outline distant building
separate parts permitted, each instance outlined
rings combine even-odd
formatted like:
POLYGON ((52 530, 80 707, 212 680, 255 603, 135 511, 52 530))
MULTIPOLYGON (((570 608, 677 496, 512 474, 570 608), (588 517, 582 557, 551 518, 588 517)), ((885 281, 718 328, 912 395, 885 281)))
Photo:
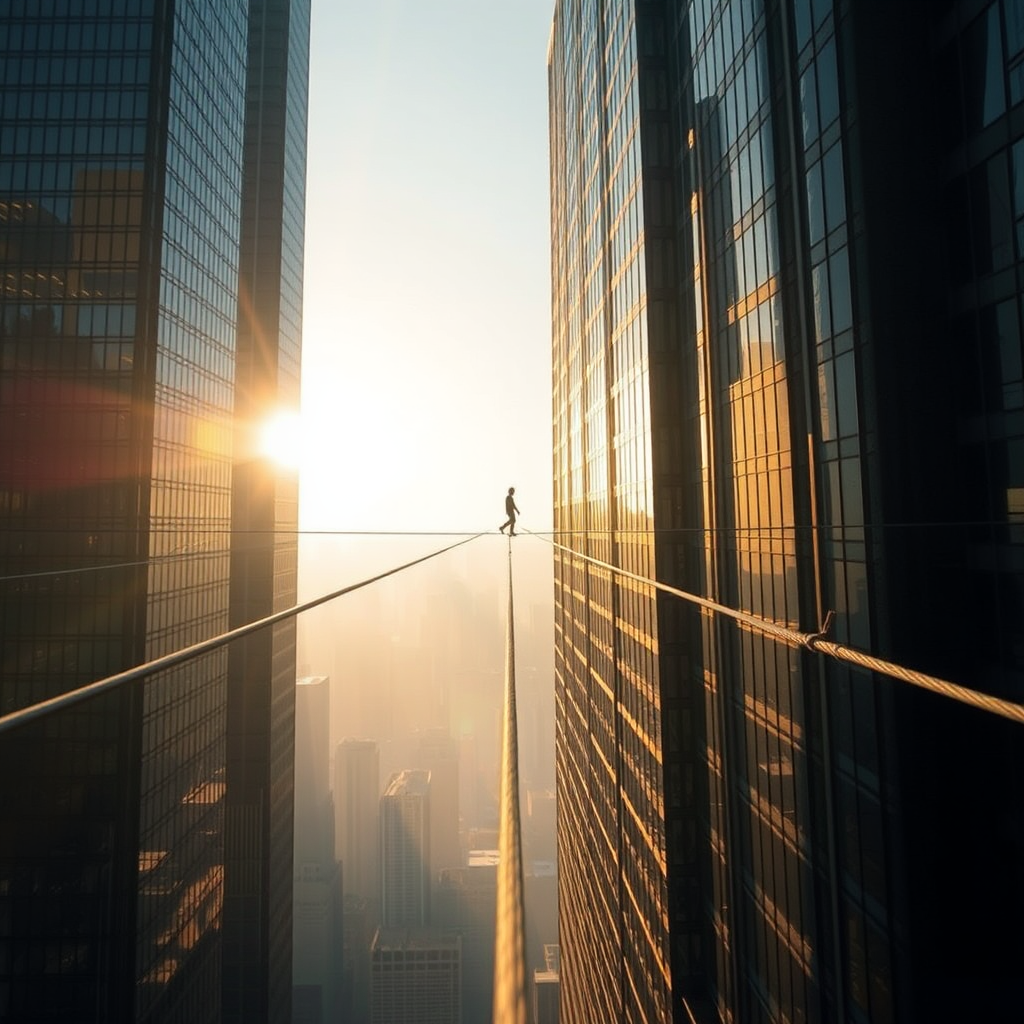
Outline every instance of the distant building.
POLYGON ((296 871, 300 862, 333 863, 335 859, 335 818, 330 782, 330 681, 328 676, 311 676, 298 679, 295 684, 295 759, 294 772, 295 784, 294 815, 296 871))
POLYGON ((292 963, 293 1013, 309 1024, 327 1024, 338 1019, 341 993, 342 967, 342 874, 334 856, 334 813, 329 781, 330 680, 325 676, 299 678, 295 688, 295 814, 293 908, 293 959, 292 963))
POLYGON ((393 776, 380 800, 381 872, 381 919, 385 927, 426 926, 430 920, 430 773, 422 770, 405 770, 393 776))
POLYGON ((382 929, 375 935, 371 953, 371 1024, 462 1024, 460 993, 462 940, 456 935, 433 929, 419 928, 382 929))
POLYGON ((557 854, 556 831, 556 820, 557 806, 555 793, 551 790, 531 790, 526 794, 526 813, 523 823, 524 858, 528 861, 555 861, 557 854))
POLYGON ((533 1024, 559 1024, 559 977, 557 973, 546 970, 535 970, 533 976, 534 983, 533 996, 533 1024))
POLYGON ((444 728, 436 728, 417 734, 414 745, 413 762, 417 768, 428 770, 430 774, 431 860, 432 885, 436 886, 440 870, 461 866, 462 862, 459 831, 460 822, 459 807, 459 744, 444 728))
POLYGON ((558 1005, 560 986, 558 977, 559 965, 559 951, 557 943, 549 943, 544 948, 544 968, 534 972, 534 1019, 531 1024, 558 1024, 558 1005))
POLYGON ((304 1024, 325 1024, 337 1020, 342 996, 343 962, 342 910, 340 865, 306 863, 298 867, 293 886, 293 1013, 297 1024, 301 1007, 304 1024))
POLYGON ((496 858, 498 854, 498 829, 491 827, 471 827, 463 831, 462 844, 465 851, 464 856, 467 864, 474 863, 474 858, 478 864, 482 856, 492 854, 496 858))
POLYGON ((379 905, 379 899, 371 901, 364 898, 346 895, 343 904, 343 959, 341 989, 340 1019, 348 1024, 367 1024, 370 1017, 370 958, 372 942, 378 926, 376 909, 379 905))
POLYGON ((344 894, 370 900, 375 906, 379 901, 379 851, 380 757, 378 744, 374 740, 346 738, 336 747, 334 765, 335 850, 344 867, 344 894))
POLYGON ((441 871, 434 909, 434 922, 437 927, 460 934, 462 941, 462 990, 463 1024, 485 1024, 490 1021, 493 1009, 494 961, 498 851, 471 851, 468 866, 441 871))
POLYGON ((293 985, 292 1024, 319 1024, 324 1020, 323 995, 320 985, 293 985))
POLYGON ((533 1009, 533 1017, 532 1024, 559 1024, 559 1004, 560 992, 559 969, 559 944, 547 944, 544 948, 544 969, 534 970, 533 1009))
POLYGON ((535 860, 526 862, 524 866, 524 895, 527 967, 534 968, 544 963, 547 950, 558 940, 558 885, 557 862, 553 860, 535 860))

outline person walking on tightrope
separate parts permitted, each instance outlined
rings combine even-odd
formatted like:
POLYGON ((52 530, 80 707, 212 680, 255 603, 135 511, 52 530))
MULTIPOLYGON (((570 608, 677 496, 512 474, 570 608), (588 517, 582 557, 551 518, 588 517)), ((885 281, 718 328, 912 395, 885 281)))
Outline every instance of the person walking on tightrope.
POLYGON ((509 487, 505 502, 505 508, 508 519, 499 529, 502 534, 508 526, 510 536, 515 536, 515 528, 516 516, 519 512, 514 500, 515 487, 509 487))

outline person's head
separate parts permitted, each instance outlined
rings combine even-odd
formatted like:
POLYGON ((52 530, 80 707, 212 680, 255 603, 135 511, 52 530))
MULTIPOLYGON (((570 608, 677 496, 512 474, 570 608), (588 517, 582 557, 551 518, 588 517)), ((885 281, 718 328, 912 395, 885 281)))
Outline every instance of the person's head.
POLYGON ((515 487, 510 487, 508 490, 508 494, 512 496, 515 492, 515 487))

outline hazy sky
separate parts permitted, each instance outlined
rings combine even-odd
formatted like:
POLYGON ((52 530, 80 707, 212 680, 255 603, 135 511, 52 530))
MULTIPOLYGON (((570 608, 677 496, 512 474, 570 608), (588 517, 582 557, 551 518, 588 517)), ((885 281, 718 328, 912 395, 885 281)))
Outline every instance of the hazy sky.
POLYGON ((373 0, 313 0, 309 125, 303 362, 303 457, 300 521, 304 529, 493 530, 502 522, 505 489, 515 485, 524 528, 547 529, 551 521, 551 458, 547 104, 546 59, 553 0, 373 0))

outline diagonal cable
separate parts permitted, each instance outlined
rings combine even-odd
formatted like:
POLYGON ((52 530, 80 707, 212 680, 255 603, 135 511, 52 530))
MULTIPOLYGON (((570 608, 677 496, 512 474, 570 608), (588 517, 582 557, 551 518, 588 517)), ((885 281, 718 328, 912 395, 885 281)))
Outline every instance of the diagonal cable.
POLYGON ((485 534, 476 534, 364 580, 283 610, 143 664, 10 713, 0 718, 0 733, 27 722, 66 708, 97 695, 137 681, 220 648, 234 641, 412 567, 477 539, 485 534))
POLYGON ((708 611, 728 617, 765 635, 771 636, 792 647, 806 649, 902 681, 1024 725, 1024 705, 1019 704, 968 688, 962 685, 890 662, 848 646, 828 640, 826 636, 832 617, 831 611, 822 627, 817 633, 807 633, 785 627, 758 616, 733 609, 701 596, 684 591, 652 578, 636 574, 607 562, 597 559, 531 531, 523 531, 549 544, 554 548, 589 564, 693 603, 708 611))

